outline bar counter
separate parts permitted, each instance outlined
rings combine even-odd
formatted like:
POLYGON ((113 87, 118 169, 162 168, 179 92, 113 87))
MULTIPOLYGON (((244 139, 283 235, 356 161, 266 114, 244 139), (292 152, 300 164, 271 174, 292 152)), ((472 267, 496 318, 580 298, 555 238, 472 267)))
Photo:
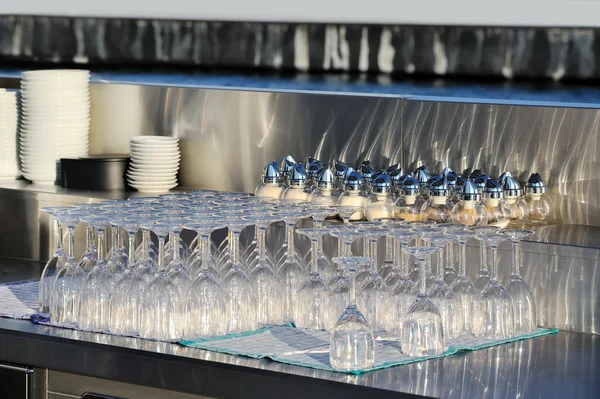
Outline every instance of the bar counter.
MULTIPOLYGON (((428 361, 370 372, 356 376, 287 365, 264 359, 260 360, 217 353, 167 343, 35 325, 27 320, 0 319, 0 361, 120 382, 211 397, 284 397, 288 398, 327 397, 354 398, 367 397, 413 397, 417 396, 453 398, 579 398, 596 397, 600 391, 600 339, 599 335, 562 331, 556 334, 428 361)), ((6 282, 38 277, 43 263, 0 259, 0 282, 6 282)))

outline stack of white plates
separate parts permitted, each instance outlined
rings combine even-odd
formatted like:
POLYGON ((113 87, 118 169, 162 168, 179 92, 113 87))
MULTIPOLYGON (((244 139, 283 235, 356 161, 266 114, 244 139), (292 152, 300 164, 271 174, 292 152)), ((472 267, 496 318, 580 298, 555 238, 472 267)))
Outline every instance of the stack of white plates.
POLYGON ((0 179, 14 179, 20 176, 20 172, 18 167, 17 146, 17 125, 18 118, 16 92, 11 92, 0 88, 0 179))
POLYGON ((41 70, 23 72, 21 84, 21 107, 20 154, 23 176, 35 183, 55 183, 60 175, 60 158, 88 156, 88 136, 90 113, 89 84, 89 71, 81 70, 41 70))
POLYGON ((180 156, 180 152, 178 144, 178 139, 173 137, 153 136, 137 136, 130 139, 130 150, 131 160, 127 175, 129 185, 141 192, 152 193, 157 193, 167 191, 177 186, 177 173, 179 168, 180 156))

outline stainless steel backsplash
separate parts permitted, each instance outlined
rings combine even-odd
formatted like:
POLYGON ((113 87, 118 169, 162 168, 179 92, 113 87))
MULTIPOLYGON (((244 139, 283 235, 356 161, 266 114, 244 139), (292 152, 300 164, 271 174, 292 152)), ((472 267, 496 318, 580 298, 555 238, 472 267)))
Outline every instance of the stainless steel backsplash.
POLYGON ((180 137, 182 155, 179 181, 182 186, 233 191, 253 192, 264 164, 290 154, 299 160, 311 155, 327 162, 335 158, 352 163, 366 159, 381 167, 398 162, 407 167, 427 162, 434 171, 448 165, 458 171, 478 167, 496 175, 505 170, 517 175, 523 183, 532 172, 542 173, 556 207, 556 219, 566 223, 600 226, 600 133, 599 128, 600 110, 594 109, 438 101, 418 98, 310 93, 271 92, 108 84, 93 84, 91 88, 92 120, 90 135, 90 152, 95 153, 128 153, 128 138, 137 135, 167 135, 180 137))

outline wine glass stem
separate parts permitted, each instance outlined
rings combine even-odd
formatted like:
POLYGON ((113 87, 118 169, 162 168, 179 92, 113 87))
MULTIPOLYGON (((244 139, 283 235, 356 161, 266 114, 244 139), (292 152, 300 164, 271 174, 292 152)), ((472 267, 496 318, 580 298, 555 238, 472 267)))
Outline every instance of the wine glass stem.
POLYGON ((97 227, 98 242, 97 247, 97 257, 98 261, 104 260, 104 246, 105 242, 104 228, 102 227, 97 227))
POLYGON ((394 257, 394 241, 391 237, 387 236, 385 236, 385 261, 392 261, 393 263, 394 257))
POLYGON ((210 234, 203 234, 199 233, 198 235, 200 247, 201 265, 202 268, 207 268, 208 266, 208 261, 210 250, 210 244, 209 238, 210 240, 210 234))
POLYGON ((56 251, 62 249, 63 245, 63 234, 62 225, 59 220, 55 220, 56 230, 57 230, 56 243, 56 251))
POLYGON ((460 250, 459 276, 466 276, 466 242, 459 242, 460 250))
POLYGON ((426 260, 423 256, 418 258, 419 268, 419 276, 420 280, 419 287, 419 295, 421 296, 425 296, 426 294, 426 278, 427 274, 426 269, 426 260))
POLYGON ((345 241, 344 244, 345 244, 344 247, 343 256, 352 256, 352 247, 353 241, 345 241))
POLYGON ((490 269, 491 275, 491 279, 494 280, 498 280, 497 271, 497 262, 496 258, 497 252, 497 244, 490 244, 490 248, 491 252, 490 254, 491 260, 490 264, 491 266, 491 271, 490 269))
POLYGON ((404 251, 403 249, 408 245, 408 242, 401 242, 400 245, 399 255, 400 267, 403 275, 405 276, 409 275, 410 271, 408 270, 408 266, 407 255, 404 251))
POLYGON ((93 248, 93 226, 89 225, 87 225, 86 228, 86 252, 92 252, 93 248))
POLYGON ((449 241, 446 245, 446 252, 447 256, 446 263, 446 267, 449 268, 453 269, 454 267, 454 243, 449 241))
POLYGON ((117 249, 117 228, 113 226, 111 226, 111 246, 110 251, 111 253, 115 253, 117 249))
POLYGON ((123 236, 120 228, 119 227, 115 227, 117 236, 117 248, 123 248, 123 236))
POLYGON ((238 245, 240 232, 236 231, 235 231, 230 235, 232 236, 231 247, 232 264, 235 265, 238 263, 239 255, 239 243, 238 245))
POLYGON ((74 226, 67 226, 68 231, 69 241, 68 258, 70 259, 74 259, 75 236, 74 230, 74 226))
POLYGON ((128 231, 128 241, 129 245, 128 254, 128 267, 132 267, 134 263, 135 251, 135 240, 136 232, 135 230, 133 231, 128 231))
POLYGON ((266 249, 265 242, 266 228, 258 228, 258 226, 256 232, 257 242, 257 246, 259 258, 260 261, 266 260, 267 256, 266 255, 266 249))
POLYGON ((149 229, 143 229, 142 232, 142 247, 143 251, 142 258, 145 258, 149 256, 149 247, 151 238, 149 229))
POLYGON ((376 270, 378 263, 378 239, 376 238, 371 238, 370 241, 370 253, 368 257, 369 257, 373 260, 373 264, 376 270))
POLYGON ((165 237, 161 235, 157 235, 158 239, 159 248, 158 249, 159 253, 158 254, 158 271, 164 271, 164 266, 165 268, 164 261, 164 243, 165 237))
POLYGON ((179 260, 180 253, 179 252, 179 246, 180 234, 177 230, 177 232, 172 232, 172 236, 173 240, 172 242, 173 252, 173 261, 175 261, 179 260))
POLYGON ((437 276, 438 280, 443 280, 444 274, 443 255, 443 247, 441 247, 439 251, 438 251, 436 255, 437 257, 437 276))
POLYGON ((311 274, 317 274, 318 272, 318 254, 319 242, 318 238, 314 239, 311 239, 311 268, 310 270, 311 274))
POLYGON ((512 273, 515 277, 520 275, 520 269, 519 271, 520 263, 520 249, 521 251, 520 245, 520 241, 517 241, 513 240, 512 243, 512 247, 513 251, 512 256, 512 273))
POLYGON ((352 268, 349 272, 350 281, 349 284, 349 307, 354 306, 356 306, 356 282, 355 278, 356 274, 356 270, 352 268))
POLYGON ((488 270, 488 266, 487 251, 486 243, 483 239, 479 241, 480 245, 480 256, 481 262, 480 271, 484 271, 488 270))
POLYGON ((286 230, 287 252, 287 256, 289 257, 294 255, 294 228, 295 224, 287 221, 286 226, 286 230))

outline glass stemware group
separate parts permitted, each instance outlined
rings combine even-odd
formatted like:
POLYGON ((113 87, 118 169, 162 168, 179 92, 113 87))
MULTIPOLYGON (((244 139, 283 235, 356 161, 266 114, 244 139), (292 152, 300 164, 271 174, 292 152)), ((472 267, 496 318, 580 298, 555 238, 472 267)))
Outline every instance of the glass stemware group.
POLYGON ((45 209, 57 223, 57 250, 45 268, 40 281, 40 311, 49 314, 54 325, 161 340, 195 339, 231 333, 242 333, 267 325, 292 323, 299 328, 325 330, 331 334, 330 362, 338 370, 358 370, 374 366, 375 335, 384 335, 400 341, 402 352, 410 356, 429 356, 445 352, 449 340, 468 333, 485 339, 502 339, 534 331, 537 327, 534 293, 520 274, 520 242, 533 232, 526 230, 501 230, 488 226, 468 228, 460 225, 378 219, 368 222, 350 221, 364 208, 353 206, 314 205, 296 201, 271 200, 232 194, 196 192, 80 206, 45 209), (512 269, 506 287, 499 280, 497 246, 506 240, 512 243, 512 269), (481 253, 477 277, 472 282, 467 275, 467 243, 474 238, 479 240, 481 253), (86 250, 79 259, 74 259, 74 234, 77 223, 85 222, 86 250), (458 270, 454 270, 454 243, 459 243, 458 270), (62 246, 62 226, 69 233, 66 253, 62 246), (183 230, 196 233, 190 244, 189 234, 183 230), (303 243, 307 237, 310 241, 310 250, 303 243))

